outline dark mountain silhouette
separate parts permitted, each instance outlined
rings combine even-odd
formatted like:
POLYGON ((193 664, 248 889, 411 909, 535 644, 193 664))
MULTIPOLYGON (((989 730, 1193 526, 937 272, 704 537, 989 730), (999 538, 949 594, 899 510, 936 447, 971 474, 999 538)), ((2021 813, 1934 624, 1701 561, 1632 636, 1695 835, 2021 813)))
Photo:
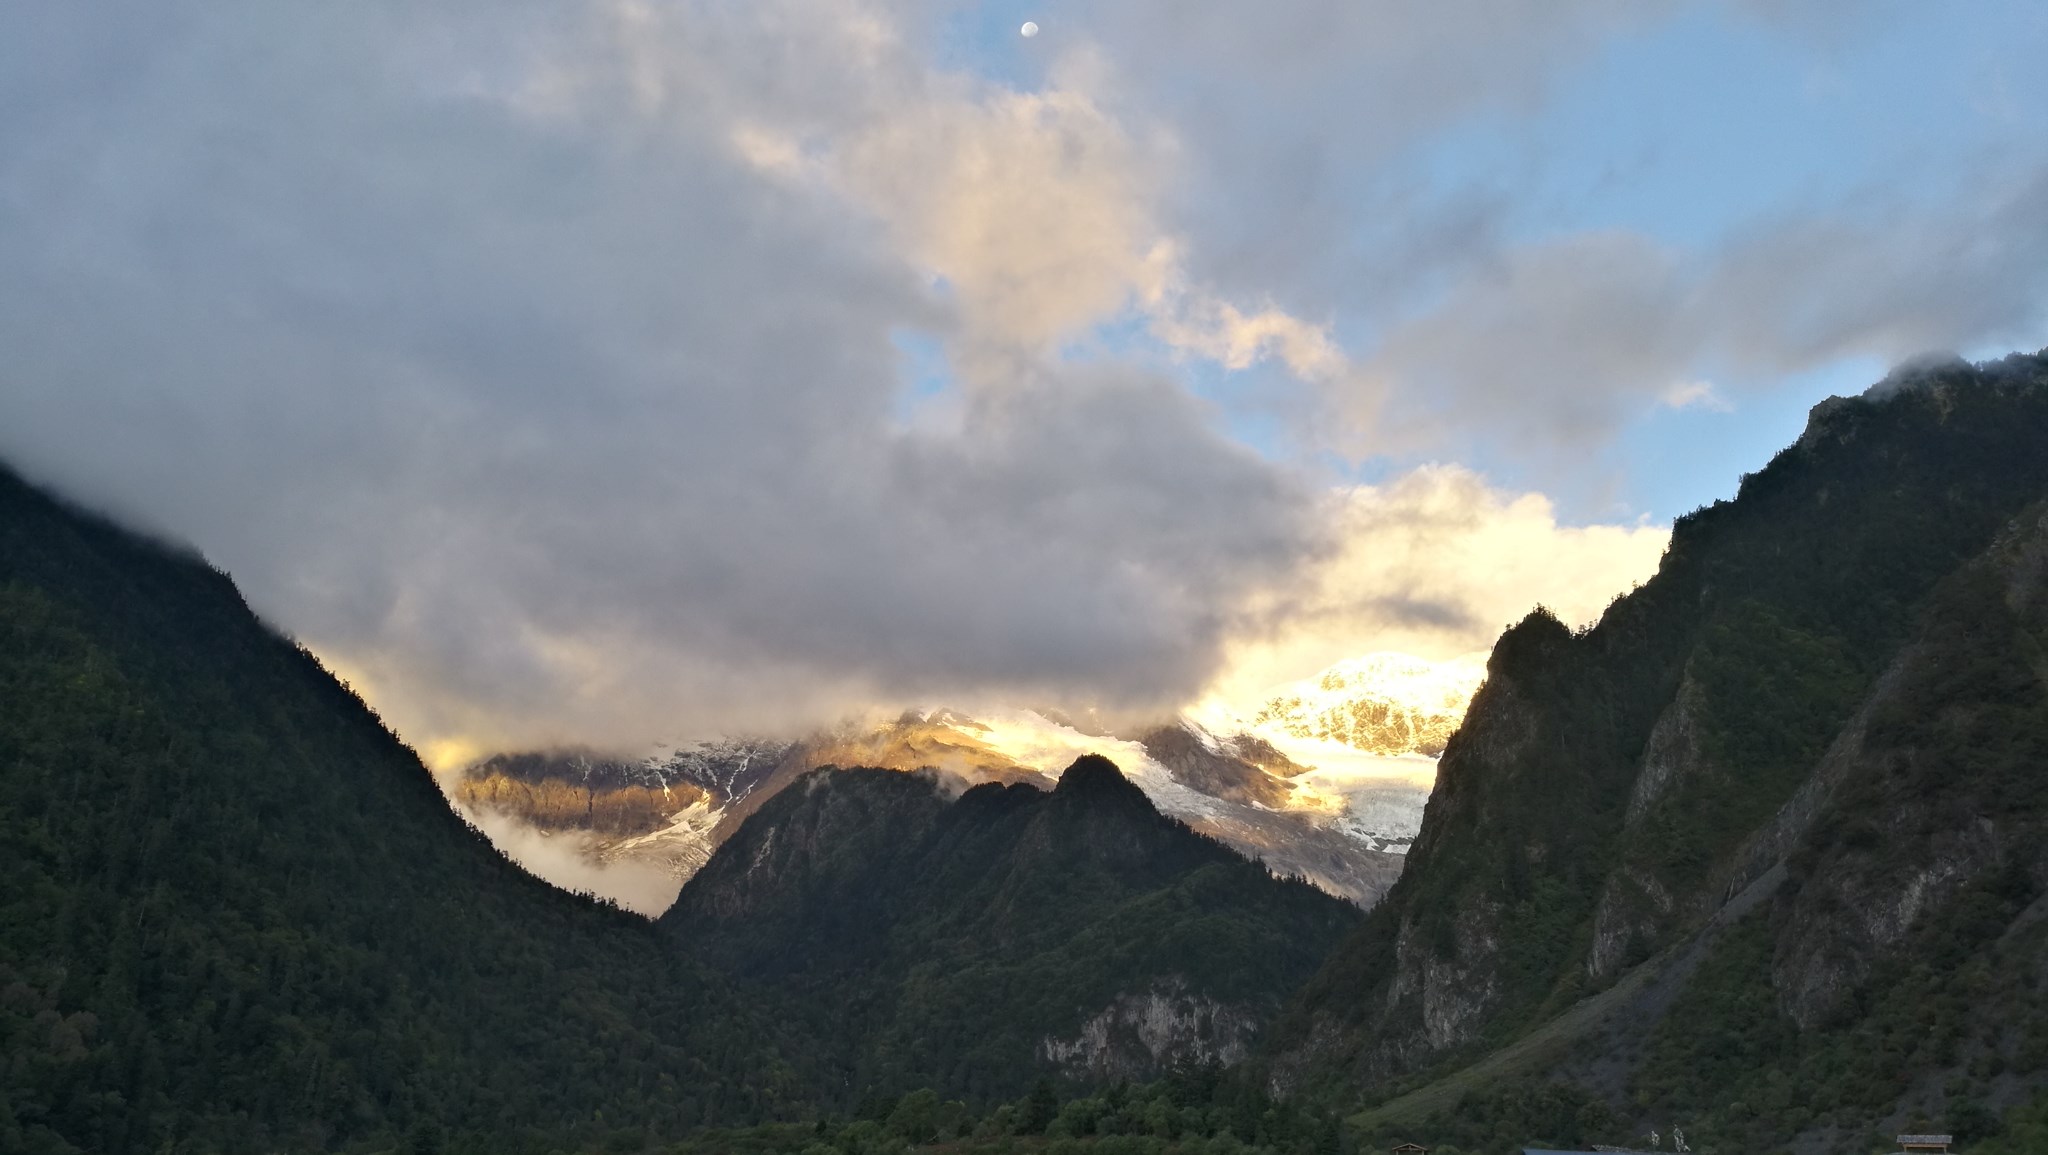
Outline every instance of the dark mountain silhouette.
POLYGON ((66 508, 0 471, 0 1090, 0 1150, 316 1150, 424 1127, 502 1131, 586 1126, 600 1109, 610 1123, 671 1130, 775 1112, 805 1094, 777 1047, 777 1027, 669 948, 646 921, 552 889, 515 868, 452 814, 419 760, 309 654, 262 626, 225 577, 195 558, 66 508))
POLYGON ((713 922, 720 902, 750 913, 721 945, 551 888, 507 861, 452 812, 418 758, 310 654, 262 625, 226 578, 199 559, 73 509, 0 470, 0 1151, 323 1150, 408 1143, 483 1151, 590 1142, 851 1107, 850 1069, 883 1086, 914 1078, 956 1094, 1028 1084, 1039 1070, 1089 1074, 1092 1051, 1039 1051, 1037 1030, 1073 1030, 1124 993, 1229 1009, 1222 1025, 1237 1047, 1355 919, 1354 908, 1263 870, 1164 818, 1108 764, 1087 760, 1057 792, 991 786, 949 803, 920 777, 882 772, 820 775, 738 832, 690 909, 713 922), (806 858, 775 859, 777 885, 747 884, 744 866, 772 840, 797 851, 795 816, 819 823, 806 858), (837 1027, 849 1013, 893 1047, 848 1048, 837 1027), (812 974, 859 976, 858 987, 790 980, 812 974), (1057 986, 1060 1013, 1031 1010, 1057 986))
POLYGON ((1864 395, 1819 404, 1801 440, 1743 482, 1739 496, 1679 520, 1659 574, 1580 633, 1539 611, 1501 637, 1468 718, 1450 742, 1406 874, 1309 987, 1275 1035, 1273 1070, 1280 1083, 1353 1100, 1424 1088, 1367 1116, 1386 1127, 1487 1115, 1482 1090, 1537 1075, 1635 1121, 1691 1116, 1696 1147, 1863 1140, 1875 1128, 1946 1119, 1963 1134, 2048 1081, 2048 1005, 2042 995, 2048 818, 2048 590, 2048 358, 2020 355, 1977 367, 1954 361, 1906 369, 1864 395))
POLYGON ((776 1005, 795 1009, 853 1086, 889 1090, 941 1084, 978 1096, 1019 1095, 1047 1064, 1079 1076, 1143 1078, 1178 1063, 1231 1062, 1246 1053, 1254 1034, 1358 917, 1356 909, 1303 883, 1278 880, 1254 863, 1160 813, 1107 759, 1087 755, 1067 769, 1053 790, 989 783, 950 798, 940 776, 876 770, 818 770, 772 799, 719 849, 659 922, 692 953, 776 1005))

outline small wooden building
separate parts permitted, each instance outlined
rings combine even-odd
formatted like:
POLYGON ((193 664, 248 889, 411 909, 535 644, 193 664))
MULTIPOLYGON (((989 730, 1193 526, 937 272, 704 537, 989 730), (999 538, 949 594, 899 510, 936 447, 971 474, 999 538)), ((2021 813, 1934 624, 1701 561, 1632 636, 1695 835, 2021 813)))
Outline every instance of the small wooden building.
POLYGON ((1948 1155, 1953 1142, 1952 1135, 1900 1135, 1896 1137, 1902 1152, 1918 1155, 1948 1155))
POLYGON ((1391 1149, 1391 1155, 1428 1155, 1430 1148, 1413 1143, 1404 1143, 1391 1149))

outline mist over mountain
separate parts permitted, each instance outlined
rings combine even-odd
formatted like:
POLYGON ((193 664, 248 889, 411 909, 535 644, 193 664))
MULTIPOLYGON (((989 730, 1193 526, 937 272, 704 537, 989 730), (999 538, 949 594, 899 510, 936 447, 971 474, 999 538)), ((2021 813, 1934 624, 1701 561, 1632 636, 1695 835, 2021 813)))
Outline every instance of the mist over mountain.
POLYGON ((1247 718, 1212 704, 1123 737, 1049 711, 1005 710, 978 716, 950 709, 913 710, 881 721, 848 724, 792 742, 722 741, 663 748, 637 759, 576 749, 492 755, 444 778, 451 801, 517 859, 562 885, 608 894, 644 913, 657 914, 746 815, 808 770, 830 766, 935 771, 964 787, 989 782, 1026 782, 1048 789, 1069 761, 1087 752, 1111 751, 1161 810, 1267 864, 1278 875, 1303 877, 1330 893, 1369 908, 1392 883, 1417 828, 1442 740, 1455 726, 1479 678, 1479 668, 1462 662, 1432 663, 1405 655, 1375 654, 1276 690, 1247 718))

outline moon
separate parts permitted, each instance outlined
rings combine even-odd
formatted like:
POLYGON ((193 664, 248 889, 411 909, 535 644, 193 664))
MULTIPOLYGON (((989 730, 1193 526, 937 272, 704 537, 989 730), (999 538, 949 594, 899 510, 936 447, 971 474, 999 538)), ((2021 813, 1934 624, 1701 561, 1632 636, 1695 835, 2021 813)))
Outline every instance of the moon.
POLYGON ((1035 37, 1039 31, 1039 26, 1034 22, 1027 21, 1022 26, 1020 30, 1021 35, 1026 38, 1035 37))

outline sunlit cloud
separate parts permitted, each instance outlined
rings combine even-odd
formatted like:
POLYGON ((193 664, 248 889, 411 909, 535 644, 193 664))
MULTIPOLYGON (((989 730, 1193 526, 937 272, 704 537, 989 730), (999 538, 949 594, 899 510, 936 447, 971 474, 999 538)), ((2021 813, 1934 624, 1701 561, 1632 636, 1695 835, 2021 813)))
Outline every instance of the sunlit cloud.
POLYGON ((1552 502, 1541 494, 1504 492, 1464 467, 1434 466, 1419 469, 1381 485, 1352 488, 1332 495, 1328 515, 1338 530, 1337 546, 1273 612, 1271 629, 1237 637, 1210 690, 1214 698, 1247 708, 1277 683, 1305 676, 1348 658, 1384 649, 1440 660, 1483 653, 1503 630, 1541 603, 1570 624, 1591 623, 1613 599, 1653 574, 1669 538, 1667 526, 1653 525, 1561 525, 1552 502))

